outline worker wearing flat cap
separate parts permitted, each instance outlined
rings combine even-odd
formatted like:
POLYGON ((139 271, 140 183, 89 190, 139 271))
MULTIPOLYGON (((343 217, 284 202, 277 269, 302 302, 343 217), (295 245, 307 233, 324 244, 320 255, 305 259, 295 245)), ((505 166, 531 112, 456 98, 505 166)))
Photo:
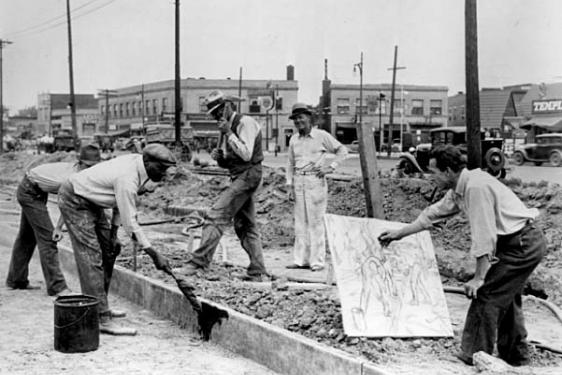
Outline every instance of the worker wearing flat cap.
MULTIPOLYGON (((67 227, 72 244, 79 275, 82 293, 96 297, 99 301, 98 309, 100 316, 100 332, 119 335, 134 335, 136 330, 116 325, 111 319, 116 316, 109 307, 107 296, 114 264, 120 248, 117 244, 117 230, 120 224, 125 231, 147 253, 152 251, 151 244, 142 230, 137 220, 136 202, 139 190, 150 180, 157 182, 163 180, 169 167, 176 166, 176 160, 172 152, 161 144, 152 144, 145 147, 142 154, 130 154, 122 155, 74 175, 61 188, 59 194, 59 207, 67 227), (103 209, 114 209, 110 228, 103 209)), ((165 258, 161 257, 160 263, 155 262, 157 268, 169 267, 165 258)))
POLYGON ((37 246, 48 296, 56 296, 70 293, 59 264, 58 251, 56 242, 61 239, 62 227, 61 220, 54 229, 47 208, 48 193, 57 193, 61 185, 68 177, 77 172, 90 167, 100 162, 100 149, 95 145, 86 145, 81 148, 77 162, 64 162, 48 163, 37 166, 28 170, 19 185, 17 191, 17 200, 21 207, 20 227, 14 244, 6 283, 8 287, 15 289, 39 289, 39 287, 29 284, 28 275, 28 267, 35 248, 37 246))
POLYGON ((263 153, 262 148, 262 138, 260 126, 253 118, 235 112, 235 103, 238 99, 224 94, 217 90, 212 92, 207 96, 206 101, 208 112, 217 122, 221 135, 219 139, 226 139, 224 150, 220 140, 217 149, 212 150, 211 156, 220 166, 229 170, 232 182, 230 186, 222 192, 218 199, 208 211, 204 222, 200 247, 193 252, 191 260, 182 271, 188 275, 193 275, 200 269, 205 269, 210 265, 212 258, 226 227, 233 221, 235 231, 243 248, 247 252, 250 262, 246 274, 241 278, 254 281, 266 281, 268 276, 264 263, 261 241, 256 221, 255 206, 255 193, 261 182, 263 153))
POLYGON ((293 262, 285 267, 291 269, 309 269, 314 272, 321 271, 325 268, 325 239, 324 216, 327 208, 328 192, 326 174, 334 172, 340 162, 346 158, 348 152, 346 148, 328 132, 313 126, 313 112, 305 103, 295 103, 292 108, 292 112, 289 119, 293 120, 297 133, 292 136, 289 143, 288 158, 288 164, 286 174, 286 182, 294 198, 295 242, 293 250, 293 262), (329 154, 335 155, 333 159, 327 160, 329 154))

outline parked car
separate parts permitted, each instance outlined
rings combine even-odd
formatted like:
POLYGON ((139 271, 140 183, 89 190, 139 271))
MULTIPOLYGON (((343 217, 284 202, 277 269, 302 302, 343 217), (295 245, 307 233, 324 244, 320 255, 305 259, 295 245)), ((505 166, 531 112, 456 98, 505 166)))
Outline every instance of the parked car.
MULTIPOLYGON (((429 158, 431 150, 440 145, 449 144, 459 147, 462 153, 466 155, 467 151, 466 127, 442 127, 430 130, 431 140, 431 144, 419 144, 413 155, 410 153, 405 153, 400 156, 399 169, 403 169, 405 174, 424 173, 428 172, 429 158)), ((499 138, 485 138, 483 133, 481 142, 482 162, 481 160, 482 169, 499 178, 504 178, 506 174, 505 167, 505 156, 503 152, 503 139, 499 138)))
POLYGON ((521 165, 528 161, 532 162, 539 167, 544 162, 549 162, 551 166, 557 167, 562 164, 562 133, 549 133, 535 136, 535 143, 531 143, 525 144, 516 148, 512 156, 513 162, 517 165, 521 165))

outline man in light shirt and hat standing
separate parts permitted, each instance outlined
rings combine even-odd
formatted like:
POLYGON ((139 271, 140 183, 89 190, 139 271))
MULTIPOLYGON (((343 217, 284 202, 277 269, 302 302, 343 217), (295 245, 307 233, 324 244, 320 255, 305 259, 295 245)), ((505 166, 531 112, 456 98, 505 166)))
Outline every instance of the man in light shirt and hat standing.
POLYGON ((293 263, 285 267, 291 269, 310 269, 314 272, 323 270, 325 266, 325 229, 323 221, 327 206, 328 194, 326 175, 334 172, 340 162, 346 158, 348 152, 346 148, 329 133, 313 126, 313 113, 305 103, 295 103, 292 108, 292 113, 289 119, 293 120, 298 132, 291 137, 289 144, 286 182, 294 195, 295 203, 294 211, 295 229, 295 242, 293 250, 293 263), (336 155, 334 159, 329 162, 326 158, 328 154, 336 155))
MULTIPOLYGON (((137 220, 136 200, 139 192, 149 180, 159 182, 165 177, 167 169, 176 165, 176 159, 170 150, 159 144, 152 144, 145 147, 142 154, 129 154, 120 156, 72 176, 61 188, 59 194, 59 208, 66 224, 72 244, 78 270, 82 293, 96 297, 99 302, 98 309, 100 317, 100 332, 118 335, 135 335, 137 330, 116 325, 111 319, 113 314, 108 304, 108 292, 115 260, 118 254, 114 251, 119 224, 147 254, 154 253, 151 244, 142 230, 137 220), (99 224, 105 221, 104 209, 113 208, 113 216, 109 233, 99 224)), ((156 253, 155 265, 158 270, 170 267, 165 258, 156 253)))

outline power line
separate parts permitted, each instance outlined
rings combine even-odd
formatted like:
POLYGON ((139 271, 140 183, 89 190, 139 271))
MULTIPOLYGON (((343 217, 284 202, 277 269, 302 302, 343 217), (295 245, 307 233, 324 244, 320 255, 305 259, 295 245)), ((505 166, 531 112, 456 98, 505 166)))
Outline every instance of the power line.
MULTIPOLYGON (((10 37, 16 36, 19 38, 31 36, 62 26, 66 25, 65 15, 61 15, 52 18, 30 27, 8 34, 10 37), (59 22, 52 24, 48 24, 58 20, 59 19, 63 19, 59 22)), ((76 8, 70 13, 75 15, 70 19, 75 20, 90 14, 115 2, 115 0, 111 0, 87 11, 79 14, 76 14, 77 11, 90 5, 94 3, 103 0, 92 0, 76 8)))

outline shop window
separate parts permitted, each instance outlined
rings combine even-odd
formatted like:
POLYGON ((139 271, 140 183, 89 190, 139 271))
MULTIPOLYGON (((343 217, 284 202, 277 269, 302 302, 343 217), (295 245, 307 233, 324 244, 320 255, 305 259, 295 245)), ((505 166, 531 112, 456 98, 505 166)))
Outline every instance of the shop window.
POLYGON ((205 96, 200 96, 199 99, 199 111, 202 113, 206 113, 208 109, 205 103, 205 96))
POLYGON ((424 114, 423 105, 423 100, 412 100, 412 110, 411 114, 414 115, 422 115, 424 114))
POLYGON ((349 114, 350 110, 350 99, 348 98, 338 98, 337 101, 337 114, 349 114))
POLYGON ((168 98, 162 98, 161 105, 161 109, 162 113, 165 113, 167 111, 168 107, 168 98))
POLYGON ((442 113, 442 100, 430 100, 430 114, 433 115, 441 115, 442 113))
POLYGON ((357 114, 361 113, 362 114, 367 114, 367 106, 365 105, 362 106, 360 100, 360 98, 356 98, 355 109, 356 107, 355 113, 357 114))
POLYGON ((249 103, 249 113, 260 113, 261 111, 261 106, 257 97, 252 97, 254 98, 250 98, 249 103))

